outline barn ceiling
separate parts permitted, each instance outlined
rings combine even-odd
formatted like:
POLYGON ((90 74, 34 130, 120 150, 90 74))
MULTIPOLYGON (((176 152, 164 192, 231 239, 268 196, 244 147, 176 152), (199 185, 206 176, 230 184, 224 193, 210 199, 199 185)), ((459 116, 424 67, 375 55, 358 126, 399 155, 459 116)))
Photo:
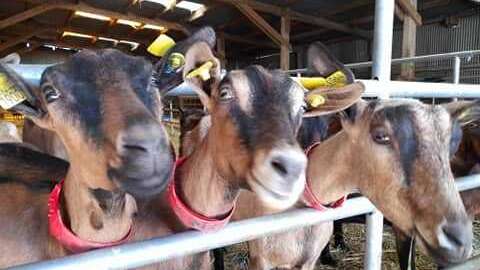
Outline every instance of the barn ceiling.
MULTIPOLYGON (((133 54, 146 55, 146 48, 160 33, 164 32, 176 39, 182 39, 192 29, 209 24, 225 37, 227 58, 255 54, 278 52, 278 46, 231 3, 236 1, 245 2, 250 5, 275 29, 280 30, 280 13, 289 10, 299 18, 292 20, 290 39, 292 46, 301 46, 315 40, 321 40, 327 42, 360 38, 367 38, 373 27, 374 0, 255 0, 191 0, 204 6, 198 9, 189 10, 184 7, 188 1, 159 0, 43 0, 8 0, 0 2, 0 55, 5 55, 11 52, 25 53, 47 45, 74 49, 116 47, 133 54), (322 24, 323 21, 343 26, 350 31, 336 29, 326 24, 322 24)), ((453 16, 465 16, 479 11, 479 7, 466 0, 418 0, 418 11, 424 23, 438 22, 453 16)))

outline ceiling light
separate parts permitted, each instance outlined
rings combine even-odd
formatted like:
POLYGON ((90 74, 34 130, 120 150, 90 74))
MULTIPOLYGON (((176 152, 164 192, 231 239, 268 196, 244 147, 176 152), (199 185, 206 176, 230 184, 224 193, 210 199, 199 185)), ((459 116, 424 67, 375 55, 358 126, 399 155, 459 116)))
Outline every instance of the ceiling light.
POLYGON ((155 30, 162 31, 166 30, 166 28, 162 26, 155 25, 149 24, 147 24, 143 26, 142 29, 150 29, 155 30))
POLYGON ((130 52, 131 51, 133 51, 137 49, 140 45, 140 43, 131 41, 123 40, 121 40, 117 43, 122 44, 127 44, 131 46, 130 52))
POLYGON ((174 7, 176 3, 176 0, 140 0, 140 2, 145 2, 143 1, 149 2, 156 3, 164 6, 167 10, 174 7))
POLYGON ((111 38, 103 37, 98 37, 98 40, 107 41, 114 43, 115 46, 119 41, 119 40, 111 38))
POLYGON ((180 1, 176 6, 177 8, 186 9, 190 11, 190 12, 194 12, 200 9, 206 7, 202 4, 201 4, 189 1, 180 1))
POLYGON ((64 31, 62 35, 62 37, 69 36, 78 37, 82 38, 93 39, 94 37, 95 36, 84 34, 74 32, 64 31))
POLYGON ((105 21, 110 21, 111 19, 110 17, 97 14, 93 13, 86 12, 80 11, 75 11, 74 15, 88 18, 105 21))
POLYGON ((134 21, 121 19, 118 19, 116 22, 116 23, 130 26, 134 28, 138 28, 142 26, 142 23, 134 21))

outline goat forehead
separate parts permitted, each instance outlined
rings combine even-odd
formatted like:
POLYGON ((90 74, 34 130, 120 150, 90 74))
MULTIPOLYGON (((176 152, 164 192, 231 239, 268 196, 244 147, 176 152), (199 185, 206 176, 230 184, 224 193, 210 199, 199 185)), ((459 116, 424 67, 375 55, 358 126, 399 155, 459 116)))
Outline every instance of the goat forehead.
POLYGON ((53 67, 46 70, 42 77, 42 83, 53 83, 64 96, 63 101, 64 108, 68 110, 67 113, 73 117, 83 125, 87 132, 87 134, 96 139, 102 137, 102 129, 101 125, 104 121, 103 116, 105 108, 104 103, 108 101, 110 95, 124 96, 122 92, 132 91, 145 106, 152 112, 156 111, 155 89, 151 85, 152 65, 140 58, 126 55, 118 51, 109 49, 96 52, 85 50, 76 54, 64 63, 53 67))

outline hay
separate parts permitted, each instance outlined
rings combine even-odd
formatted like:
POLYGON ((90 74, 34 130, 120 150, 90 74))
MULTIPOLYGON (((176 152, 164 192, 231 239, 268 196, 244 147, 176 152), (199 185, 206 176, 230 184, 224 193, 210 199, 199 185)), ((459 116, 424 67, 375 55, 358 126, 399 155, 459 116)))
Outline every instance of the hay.
MULTIPOLYGON (((345 270, 356 270, 363 269, 363 265, 365 238, 365 226, 357 224, 344 225, 345 240, 351 251, 345 252, 338 249, 331 249, 332 254, 339 264, 335 267, 323 265, 318 262, 316 270, 332 270, 336 269, 345 270)), ((225 270, 248 270, 248 256, 247 245, 243 243, 235 245, 226 248, 225 261, 225 270)), ((385 227, 383 238, 383 246, 382 269, 387 270, 399 270, 398 260, 395 248, 395 240, 393 232, 389 227, 385 227)), ((432 270, 437 268, 430 258, 420 253, 417 247, 416 262, 417 270, 432 270)), ((473 255, 480 255, 480 219, 473 222, 474 236, 474 250, 473 255)))

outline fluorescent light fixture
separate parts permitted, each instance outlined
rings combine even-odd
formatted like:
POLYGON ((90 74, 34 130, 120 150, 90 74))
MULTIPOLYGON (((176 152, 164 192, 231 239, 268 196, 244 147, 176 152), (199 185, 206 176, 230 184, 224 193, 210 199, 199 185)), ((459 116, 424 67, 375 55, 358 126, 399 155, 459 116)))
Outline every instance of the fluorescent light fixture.
POLYGON ((176 2, 176 0, 140 0, 140 2, 145 2, 143 1, 149 2, 156 3, 164 6, 167 10, 175 6, 176 2))
POLYGON ((200 9, 205 7, 203 4, 195 3, 196 2, 186 1, 185 0, 180 2, 175 6, 178 8, 189 10, 190 12, 194 12, 200 9))
POLYGON ((150 24, 146 24, 141 28, 144 29, 150 29, 159 31, 163 31, 167 29, 166 28, 162 26, 154 25, 150 24))
POLYGON ((62 35, 62 37, 69 36, 82 38, 93 39, 94 37, 95 36, 85 34, 77 33, 76 32, 64 31, 62 35))
POLYGON ((140 43, 131 41, 123 40, 121 40, 117 43, 122 44, 126 44, 131 46, 130 52, 131 51, 133 51, 137 49, 140 45, 140 43))
POLYGON ((111 19, 110 17, 97 14, 93 13, 86 12, 80 11, 75 11, 74 15, 88 18, 105 21, 110 21, 111 19))
POLYGON ((77 51, 79 50, 67 47, 63 47, 49 44, 45 44, 45 45, 42 46, 48 48, 49 48, 53 50, 54 52, 57 49, 59 49, 71 51, 77 51))
POLYGON ((119 41, 119 40, 111 38, 103 37, 99 36, 101 37, 98 37, 98 40, 107 41, 112 42, 115 46, 119 41))
POLYGON ((126 20, 122 19, 118 19, 116 22, 116 23, 130 26, 134 28, 138 28, 142 26, 142 23, 134 21, 126 20))

